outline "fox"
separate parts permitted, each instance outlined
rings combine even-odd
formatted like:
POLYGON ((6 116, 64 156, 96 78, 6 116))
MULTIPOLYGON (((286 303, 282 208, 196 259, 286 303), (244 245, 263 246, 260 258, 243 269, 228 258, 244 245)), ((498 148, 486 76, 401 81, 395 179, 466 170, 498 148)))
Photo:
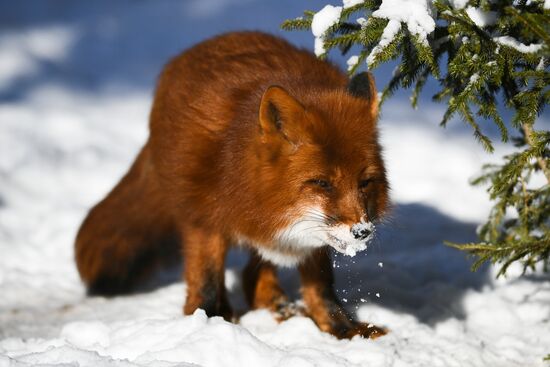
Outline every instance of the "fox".
POLYGON ((378 95, 372 73, 362 71, 351 78, 335 65, 274 35, 253 31, 223 34, 194 45, 168 62, 159 76, 149 119, 149 136, 129 170, 107 196, 89 211, 76 236, 75 255, 78 271, 90 295, 113 296, 130 292, 167 261, 182 259, 186 294, 182 314, 189 315, 201 308, 209 315, 235 320, 224 283, 225 257, 233 245, 248 249, 250 256, 242 272, 243 293, 251 309, 265 308, 280 316, 293 305, 276 278, 278 267, 297 267, 301 282, 303 314, 311 318, 320 330, 341 338, 362 337, 375 338, 388 332, 385 328, 354 320, 336 296, 331 258, 332 249, 348 255, 364 250, 373 239, 375 228, 389 209, 389 186, 378 136, 378 95))

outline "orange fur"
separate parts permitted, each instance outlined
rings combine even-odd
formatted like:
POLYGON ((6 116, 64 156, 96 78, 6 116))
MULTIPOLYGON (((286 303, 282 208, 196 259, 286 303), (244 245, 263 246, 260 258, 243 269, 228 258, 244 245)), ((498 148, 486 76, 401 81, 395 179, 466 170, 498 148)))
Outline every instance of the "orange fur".
POLYGON ((150 118, 150 137, 129 172, 105 199, 92 209, 80 229, 76 243, 76 260, 81 275, 92 293, 114 294, 128 290, 164 259, 172 259, 180 247, 184 257, 188 297, 183 311, 188 315, 201 306, 210 315, 232 316, 225 292, 223 272, 226 252, 232 244, 241 243, 253 251, 251 262, 245 270, 244 288, 251 306, 275 309, 285 297, 277 283, 275 268, 267 259, 296 259, 301 272, 304 298, 309 314, 321 329, 342 337, 379 335, 350 320, 332 291, 332 275, 325 247, 303 245, 303 233, 293 229, 302 222, 308 208, 318 208, 324 215, 323 226, 347 228, 359 222, 374 221, 386 212, 388 187, 376 131, 377 97, 372 76, 365 74, 352 80, 331 64, 317 59, 307 51, 297 49, 280 38, 256 32, 242 32, 223 35, 198 44, 170 61, 160 77, 150 118))

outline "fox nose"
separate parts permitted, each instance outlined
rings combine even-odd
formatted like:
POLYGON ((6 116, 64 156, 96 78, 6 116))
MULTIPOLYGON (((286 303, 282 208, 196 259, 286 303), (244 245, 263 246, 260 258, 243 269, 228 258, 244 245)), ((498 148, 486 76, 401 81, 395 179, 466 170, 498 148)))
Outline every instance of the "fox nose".
POLYGON ((355 239, 359 240, 363 240, 367 238, 371 233, 372 231, 370 230, 365 226, 361 224, 356 224, 352 226, 351 231, 351 232, 355 239))

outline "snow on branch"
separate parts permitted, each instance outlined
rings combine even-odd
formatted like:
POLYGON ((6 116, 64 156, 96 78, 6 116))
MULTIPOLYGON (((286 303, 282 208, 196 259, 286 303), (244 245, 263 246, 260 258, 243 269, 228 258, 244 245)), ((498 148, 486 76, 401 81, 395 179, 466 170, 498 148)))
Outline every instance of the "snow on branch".
POLYGON ((338 23, 342 11, 342 7, 329 5, 326 5, 325 7, 314 15, 311 24, 311 30, 315 38, 315 54, 319 56, 323 55, 326 51, 324 45, 324 38, 328 30, 333 26, 338 23))
POLYGON ((516 39, 512 37, 508 36, 501 36, 499 37, 494 37, 493 39, 496 43, 513 48, 518 51, 524 53, 535 53, 542 49, 543 45, 541 44, 534 44, 526 45, 520 42, 516 39))
POLYGON ((409 31, 413 34, 419 36, 420 40, 427 43, 427 36, 433 32, 435 28, 435 22, 433 18, 432 4, 430 0, 384 0, 378 10, 373 11, 372 16, 406 24, 409 31))

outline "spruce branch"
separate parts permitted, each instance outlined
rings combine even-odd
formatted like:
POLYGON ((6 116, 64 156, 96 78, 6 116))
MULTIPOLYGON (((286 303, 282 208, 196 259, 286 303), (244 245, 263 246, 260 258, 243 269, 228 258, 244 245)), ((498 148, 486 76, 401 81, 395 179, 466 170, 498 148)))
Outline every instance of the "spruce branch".
POLYGON ((471 267, 473 271, 477 270, 481 265, 487 261, 497 264, 501 264, 497 277, 504 275, 511 264, 521 260, 523 263, 523 273, 529 268, 533 268, 538 261, 545 261, 548 266, 548 252, 550 248, 550 238, 546 237, 534 242, 511 241, 504 243, 493 244, 484 242, 476 243, 458 244, 450 242, 445 242, 446 245, 465 251, 477 258, 471 267))

